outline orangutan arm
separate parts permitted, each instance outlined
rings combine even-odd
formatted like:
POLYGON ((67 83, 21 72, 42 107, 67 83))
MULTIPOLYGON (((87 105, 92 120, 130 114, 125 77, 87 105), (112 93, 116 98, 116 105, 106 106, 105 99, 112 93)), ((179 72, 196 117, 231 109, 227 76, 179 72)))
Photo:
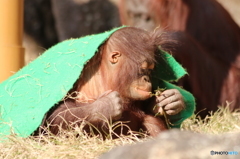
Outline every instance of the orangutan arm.
POLYGON ((61 128, 66 129, 70 126, 80 125, 83 121, 87 124, 90 124, 96 127, 102 126, 105 123, 110 120, 110 119, 115 120, 120 118, 122 113, 122 105, 120 97, 118 92, 114 91, 103 95, 99 97, 96 101, 90 104, 84 103, 80 103, 75 101, 67 100, 56 108, 46 120, 46 123, 49 124, 50 130, 55 134, 57 134, 59 130, 59 126, 61 126, 61 128))

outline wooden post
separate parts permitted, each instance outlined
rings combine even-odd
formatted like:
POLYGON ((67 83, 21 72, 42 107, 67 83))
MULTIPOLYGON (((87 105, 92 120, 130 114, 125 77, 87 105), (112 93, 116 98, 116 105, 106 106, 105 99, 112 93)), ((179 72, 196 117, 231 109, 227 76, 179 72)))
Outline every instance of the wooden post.
POLYGON ((24 49, 22 45, 23 31, 23 0, 0 0, 0 82, 1 82, 6 79, 21 68, 24 64, 24 49))

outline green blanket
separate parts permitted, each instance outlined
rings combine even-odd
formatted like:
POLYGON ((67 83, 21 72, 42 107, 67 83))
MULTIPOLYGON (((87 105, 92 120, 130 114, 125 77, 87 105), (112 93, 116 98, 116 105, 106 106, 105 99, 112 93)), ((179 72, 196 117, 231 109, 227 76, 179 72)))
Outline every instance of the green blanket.
MULTIPOLYGON (((88 60, 92 58, 97 51, 100 45, 115 31, 120 28, 115 28, 113 30, 99 34, 84 37, 76 39, 71 39, 61 42, 49 49, 35 60, 23 68, 8 79, 0 84, 0 138, 10 134, 15 134, 22 137, 26 137, 30 135, 39 127, 46 112, 53 106, 61 100, 72 87, 75 82, 78 78, 84 66, 88 60)), ((167 81, 176 80, 186 73, 184 69, 172 58, 172 56, 166 53, 162 53, 163 60, 156 69, 155 72, 156 77, 162 77, 159 80, 167 81)), ((186 98, 186 102, 190 102, 187 110, 182 112, 182 116, 176 116, 176 120, 180 121, 192 115, 195 105, 193 96, 187 92, 186 98)))

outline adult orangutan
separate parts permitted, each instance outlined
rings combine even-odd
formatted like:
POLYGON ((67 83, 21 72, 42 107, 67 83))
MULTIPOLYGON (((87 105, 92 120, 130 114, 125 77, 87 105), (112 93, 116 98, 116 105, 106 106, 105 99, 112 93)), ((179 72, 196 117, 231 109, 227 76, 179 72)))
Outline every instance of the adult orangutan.
MULTIPOLYGON (((121 27, 99 34, 91 35, 76 39, 72 39, 66 40, 48 49, 45 53, 16 73, 4 82, 0 84, 0 99, 1 111, 0 134, 8 135, 14 133, 24 137, 31 135, 35 130, 36 133, 44 133, 45 128, 50 130, 53 134, 58 134, 60 129, 76 128, 75 126, 83 127, 84 131, 89 132, 92 125, 96 127, 102 135, 107 130, 107 123, 122 121, 133 131, 143 130, 153 136, 166 129, 165 118, 158 115, 164 112, 167 116, 171 127, 180 127, 182 121, 192 115, 195 108, 195 101, 193 96, 188 92, 168 82, 177 80, 187 73, 175 60, 171 55, 159 49, 161 45, 172 43, 156 32, 152 33, 133 27, 121 27), (150 95, 159 88, 163 88, 161 95, 158 90, 154 97, 150 95)), ((123 126, 123 129, 116 129, 115 134, 127 134, 129 129, 123 126)))
MULTIPOLYGON (((161 52, 157 47, 166 42, 157 33, 151 34, 143 30, 131 27, 127 27, 118 30, 112 34, 106 42, 100 46, 99 50, 95 56, 86 64, 80 77, 76 82, 73 88, 69 93, 71 96, 66 98, 52 109, 46 116, 43 127, 49 125, 48 129, 54 134, 58 134, 60 128, 66 129, 77 125, 84 124, 83 131, 90 132, 90 125, 98 128, 98 132, 107 131, 107 121, 123 121, 133 131, 137 131, 141 130, 146 131, 149 135, 154 136, 167 128, 162 118, 154 115, 163 111, 170 116, 174 115, 178 116, 178 120, 182 121, 181 111, 190 115, 194 108, 194 98, 190 99, 193 105, 188 106, 189 101, 185 101, 180 91, 184 91, 179 88, 165 85, 165 90, 159 96, 151 97, 151 94, 156 87, 159 82, 152 86, 152 72, 156 63, 156 58, 161 58, 161 52), (185 109, 185 105, 190 108, 185 109)), ((127 134, 128 129, 124 128, 120 128, 115 130, 117 134, 127 134)), ((184 95, 191 96, 186 91, 184 95)), ((174 124, 180 121, 174 121, 176 118, 172 121, 174 124)), ((179 125, 174 126, 179 128, 179 125)))
POLYGON ((226 10, 215 0, 132 0, 121 0, 120 7, 119 5, 121 19, 123 24, 133 26, 138 26, 147 30, 153 30, 157 27, 170 31, 178 31, 178 33, 172 33, 171 38, 173 38, 179 42, 174 48, 166 46, 162 46, 162 48, 172 53, 175 58, 188 70, 189 76, 181 80, 183 87, 192 92, 195 97, 196 97, 197 107, 196 111, 203 117, 207 116, 208 111, 216 111, 219 105, 226 105, 226 100, 230 103, 229 108, 233 110, 240 108, 240 35, 240 28, 234 21, 226 10))

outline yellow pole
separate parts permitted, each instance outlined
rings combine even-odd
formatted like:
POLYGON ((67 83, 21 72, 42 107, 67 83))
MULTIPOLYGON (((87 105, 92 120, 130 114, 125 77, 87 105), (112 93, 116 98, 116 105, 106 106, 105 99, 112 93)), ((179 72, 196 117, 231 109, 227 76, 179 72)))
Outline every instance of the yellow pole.
POLYGON ((1 82, 6 79, 21 68, 24 64, 24 48, 22 47, 23 29, 23 0, 0 0, 0 82, 1 82))

